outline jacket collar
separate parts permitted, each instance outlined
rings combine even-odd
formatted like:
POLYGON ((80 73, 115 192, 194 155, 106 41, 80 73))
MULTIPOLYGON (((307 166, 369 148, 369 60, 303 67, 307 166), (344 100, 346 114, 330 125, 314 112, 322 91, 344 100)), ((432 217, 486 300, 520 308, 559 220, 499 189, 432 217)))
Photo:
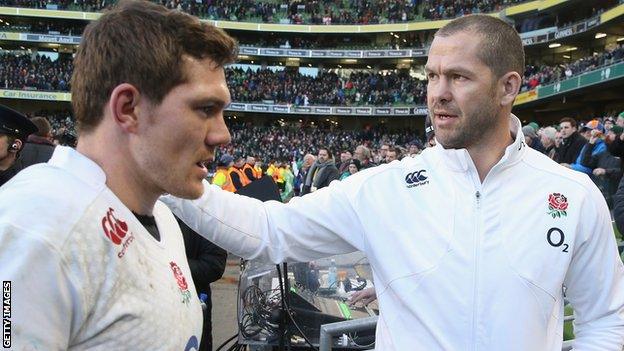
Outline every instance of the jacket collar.
POLYGON ((69 147, 63 146, 57 146, 51 158, 48 162, 51 166, 58 167, 82 180, 82 181, 95 188, 100 189, 105 187, 106 180, 106 176, 101 167, 92 160, 75 150, 69 147))
MULTIPOLYGON (((511 114, 509 119, 510 123, 510 131, 514 141, 506 148, 503 156, 492 169, 510 166, 521 160, 527 147, 524 141, 524 135, 522 134, 520 121, 515 115, 511 114)), ((440 162, 452 171, 459 172, 465 172, 472 168, 475 168, 474 163, 468 152, 465 148, 459 149, 444 149, 440 143, 436 143, 434 151, 438 156, 440 162)))

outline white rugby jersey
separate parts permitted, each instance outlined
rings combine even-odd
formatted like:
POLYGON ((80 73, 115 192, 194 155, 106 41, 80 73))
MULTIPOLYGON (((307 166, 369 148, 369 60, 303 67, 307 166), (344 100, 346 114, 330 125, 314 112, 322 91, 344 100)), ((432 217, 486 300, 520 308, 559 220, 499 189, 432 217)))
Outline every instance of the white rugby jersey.
POLYGON ((162 240, 157 242, 105 184, 105 174, 99 166, 73 149, 57 146, 51 161, 27 168, 0 188, 0 280, 12 282, 11 350, 197 350, 201 338, 202 314, 186 258, 182 235, 174 217, 164 204, 157 202, 153 212, 162 240))
POLYGON ((608 209, 600 192, 586 175, 563 167, 525 145, 518 118, 512 116, 509 121, 514 142, 506 148, 505 154, 481 183, 471 157, 465 149, 428 148, 420 155, 359 172, 345 180, 285 204, 259 201, 223 191, 206 183, 204 196, 194 202, 167 197, 164 201, 191 227, 219 246, 245 258, 265 258, 277 263, 289 259, 303 261, 359 250, 365 253, 372 267, 380 309, 375 346, 377 350, 422 350, 561 351, 564 305, 563 286, 575 310, 575 350, 621 351, 624 340, 624 270, 618 254, 608 209))

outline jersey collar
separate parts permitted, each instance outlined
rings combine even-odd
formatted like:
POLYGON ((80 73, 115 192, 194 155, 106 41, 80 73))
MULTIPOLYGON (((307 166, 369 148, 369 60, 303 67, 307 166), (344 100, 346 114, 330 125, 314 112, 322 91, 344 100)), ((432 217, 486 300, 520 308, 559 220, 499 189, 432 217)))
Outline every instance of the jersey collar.
POLYGON ((95 188, 100 188, 105 187, 106 179, 106 175, 100 166, 90 159, 72 148, 64 146, 57 146, 48 164, 60 168, 73 175, 95 188))

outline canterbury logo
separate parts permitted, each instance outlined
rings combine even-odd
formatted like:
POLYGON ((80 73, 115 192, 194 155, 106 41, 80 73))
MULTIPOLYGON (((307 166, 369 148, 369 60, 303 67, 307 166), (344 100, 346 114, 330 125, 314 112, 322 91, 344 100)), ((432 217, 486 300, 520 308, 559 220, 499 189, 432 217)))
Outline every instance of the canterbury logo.
POLYGON ((123 239, 126 235, 128 231, 128 226, 125 222, 120 220, 115 217, 113 208, 109 208, 106 214, 102 219, 102 227, 106 236, 116 245, 120 245, 123 239))
POLYGON ((406 183, 408 188, 414 187, 426 184, 428 184, 428 178, 426 175, 426 170, 420 170, 408 174, 406 175, 405 180, 406 183))

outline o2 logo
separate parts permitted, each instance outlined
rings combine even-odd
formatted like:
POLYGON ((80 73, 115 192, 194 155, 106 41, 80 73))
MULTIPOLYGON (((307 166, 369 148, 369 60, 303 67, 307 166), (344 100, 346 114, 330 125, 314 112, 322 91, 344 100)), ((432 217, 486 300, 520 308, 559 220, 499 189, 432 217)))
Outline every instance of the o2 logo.
POLYGON ((549 229, 547 233, 547 237, 546 238, 548 243, 552 246, 556 248, 562 247, 563 246, 562 252, 564 252, 568 253, 569 244, 564 243, 565 239, 565 235, 561 229, 554 227, 550 229, 549 229))

